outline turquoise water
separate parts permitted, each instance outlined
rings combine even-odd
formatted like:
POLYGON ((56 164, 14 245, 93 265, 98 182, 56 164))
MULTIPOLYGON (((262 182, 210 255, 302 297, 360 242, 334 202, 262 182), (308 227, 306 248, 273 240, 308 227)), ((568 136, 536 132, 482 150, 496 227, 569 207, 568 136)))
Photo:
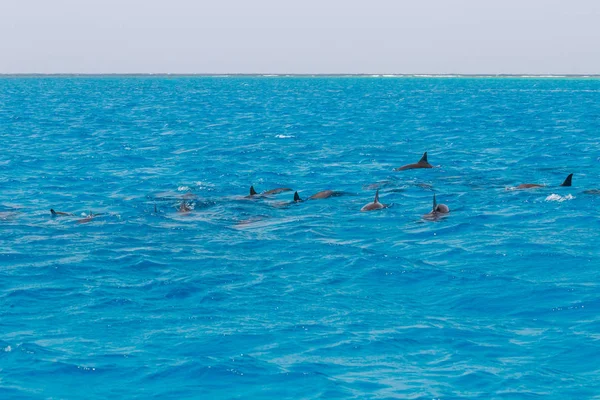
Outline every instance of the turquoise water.
POLYGON ((0 347, 0 399, 209 398, 423 398, 590 398, 600 395, 600 194, 600 122, 600 79, 527 79, 90 77, 20 78, 0 78, 0 347), (243 199, 252 184, 259 192, 279 187, 292 188, 305 198, 325 188, 345 192, 345 196, 292 204, 293 191, 258 200, 243 199), (431 208, 432 194, 452 209, 449 215, 434 222, 422 218, 431 208), (435 168, 396 172, 392 169, 417 161, 425 150, 435 168), (361 214, 361 207, 372 200, 377 187, 387 209, 361 214), (540 183, 548 186, 530 190, 511 190, 520 183, 540 183), (183 197, 193 209, 190 213, 177 212, 183 197), (572 187, 558 186, 570 172, 574 174, 572 187), (51 218, 50 208, 77 215, 51 218), (104 214, 78 224, 89 212, 104 214))

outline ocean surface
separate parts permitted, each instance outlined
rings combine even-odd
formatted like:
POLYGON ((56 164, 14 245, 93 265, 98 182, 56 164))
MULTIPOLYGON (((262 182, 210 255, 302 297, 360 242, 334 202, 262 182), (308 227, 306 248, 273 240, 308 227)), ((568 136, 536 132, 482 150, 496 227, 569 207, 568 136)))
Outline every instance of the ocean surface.
POLYGON ((0 396, 4 399, 348 399, 457 399, 600 398, 600 78, 199 77, 108 77, 5 77, 0 80, 0 396), (304 199, 326 188, 343 192, 344 196, 293 204, 293 190, 267 198, 245 199, 252 184, 260 192, 280 187, 295 189, 304 199), (452 211, 446 217, 431 221, 422 217, 431 210, 433 194, 452 211), (433 169, 397 171, 393 169, 419 160, 426 150, 433 169), (361 214, 361 207, 372 200, 378 187, 386 209, 361 214), (543 183, 543 189, 513 190, 520 183, 543 183), (569 173, 573 173, 573 187, 559 187, 569 173), (75 215, 51 217, 50 208, 75 215), (193 211, 177 212, 183 200, 193 211))

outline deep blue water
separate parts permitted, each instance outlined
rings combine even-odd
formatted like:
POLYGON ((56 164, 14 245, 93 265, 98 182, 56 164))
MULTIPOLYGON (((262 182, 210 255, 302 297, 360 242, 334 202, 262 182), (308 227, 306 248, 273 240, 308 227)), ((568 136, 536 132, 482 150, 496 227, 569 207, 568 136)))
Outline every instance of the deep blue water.
POLYGON ((585 191, 600 189, 600 79, 285 78, 111 77, 7 78, 0 83, 0 399, 225 398, 424 398, 598 398, 600 394, 600 195, 585 191), (283 186, 295 189, 305 198, 323 189, 345 191, 345 196, 290 205, 293 191, 258 201, 243 199, 252 183, 259 192, 283 186), (452 210, 447 217, 432 222, 421 217, 431 209, 432 193, 452 210), (437 168, 396 172, 392 169, 418 160, 425 150, 437 168), (388 209, 366 213, 358 210, 373 199, 375 186, 388 209), (548 186, 531 190, 506 190, 522 183, 540 183, 548 186), (177 212, 182 197, 195 209, 189 213, 177 212), (51 218, 50 208, 78 215, 51 218), (572 187, 558 186, 570 172, 574 174, 572 187), (106 213, 82 224, 77 220, 90 213, 106 213))

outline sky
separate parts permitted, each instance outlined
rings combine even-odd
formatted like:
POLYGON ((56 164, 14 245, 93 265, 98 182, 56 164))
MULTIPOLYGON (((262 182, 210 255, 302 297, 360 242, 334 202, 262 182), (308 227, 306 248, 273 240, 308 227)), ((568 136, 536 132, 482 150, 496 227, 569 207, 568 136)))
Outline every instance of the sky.
POLYGON ((315 74, 320 73, 415 74, 600 74, 600 0, 368 0, 21 0, 3 0, 0 9, 0 73, 262 73, 315 74))

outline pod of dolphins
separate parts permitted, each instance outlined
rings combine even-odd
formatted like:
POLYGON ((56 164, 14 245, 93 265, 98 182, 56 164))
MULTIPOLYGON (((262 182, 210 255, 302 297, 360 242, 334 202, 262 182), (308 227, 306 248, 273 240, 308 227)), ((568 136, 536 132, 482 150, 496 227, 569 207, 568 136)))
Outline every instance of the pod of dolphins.
MULTIPOLYGON (((429 220, 436 220, 450 212, 450 208, 444 204, 438 204, 434 193, 432 210, 422 217, 429 220)), ((293 191, 289 188, 278 188, 259 193, 251 185, 249 193, 244 199, 259 199, 286 192, 293 191)), ((435 168, 428 162, 427 153, 426 151, 417 163, 408 164, 394 169, 394 171, 401 171, 415 169, 420 169, 435 168)), ((384 204, 379 201, 379 189, 377 189, 373 201, 364 205, 359 211, 364 212, 379 210, 389 207, 389 204, 384 204)), ((344 192, 329 190, 323 190, 311 196, 306 200, 326 199, 332 197, 342 196, 344 192)), ((540 188, 546 186, 540 184, 525 183, 512 188, 518 190, 540 188)), ((188 213, 194 209, 183 199, 177 211, 183 213, 188 213)), ((104 214, 95 214, 91 212, 76 222, 81 223, 85 223, 90 221, 94 218, 104 214)), ((50 209, 52 217, 63 216, 74 216, 74 214, 57 211, 50 209)), ((560 186, 568 187, 572 186, 572 180, 573 174, 570 174, 560 186)), ((293 202, 298 203, 303 201, 296 190, 294 194, 293 202)), ((154 209, 155 213, 158 212, 155 204, 154 209)), ((587 191, 591 193, 595 191, 587 191)))

